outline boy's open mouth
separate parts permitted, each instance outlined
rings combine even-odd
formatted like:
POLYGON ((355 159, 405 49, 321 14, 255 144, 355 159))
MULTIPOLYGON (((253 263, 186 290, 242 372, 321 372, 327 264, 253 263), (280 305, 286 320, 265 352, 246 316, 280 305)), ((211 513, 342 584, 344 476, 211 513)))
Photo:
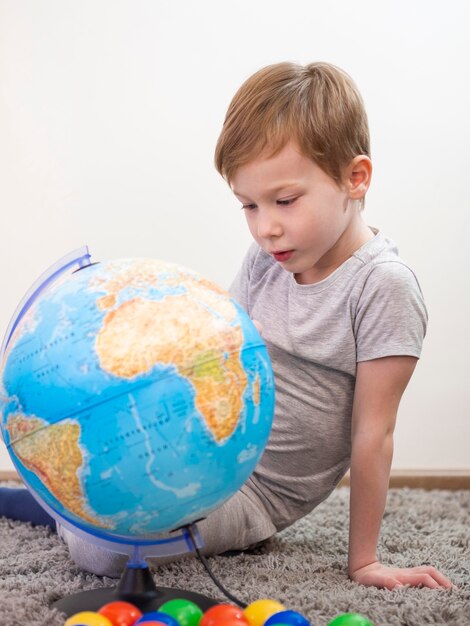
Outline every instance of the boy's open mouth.
POLYGON ((276 261, 283 262, 288 261, 293 253, 293 250, 287 250, 289 251, 285 251, 273 252, 272 254, 276 261))

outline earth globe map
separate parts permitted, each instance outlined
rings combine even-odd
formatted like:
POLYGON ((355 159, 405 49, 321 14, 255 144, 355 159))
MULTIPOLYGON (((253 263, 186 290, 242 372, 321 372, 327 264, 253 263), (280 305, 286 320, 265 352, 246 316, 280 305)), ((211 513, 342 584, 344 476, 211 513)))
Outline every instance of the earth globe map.
POLYGON ((92 264, 56 279, 36 297, 18 323, 3 354, 0 370, 0 421, 3 437, 17 470, 32 492, 59 520, 96 537, 123 539, 137 543, 207 516, 236 492, 252 473, 267 443, 274 411, 274 384, 270 361, 265 344, 247 314, 225 291, 195 272, 178 265, 150 259, 125 259, 92 264))

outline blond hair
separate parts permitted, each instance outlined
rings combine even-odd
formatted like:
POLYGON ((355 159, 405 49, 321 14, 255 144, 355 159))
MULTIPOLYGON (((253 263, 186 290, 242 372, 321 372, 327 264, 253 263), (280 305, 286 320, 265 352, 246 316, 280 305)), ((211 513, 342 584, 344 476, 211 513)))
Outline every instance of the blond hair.
POLYGON ((340 185, 343 169, 358 154, 370 156, 370 144, 367 117, 361 96, 355 84, 348 74, 334 65, 321 62, 313 63, 304 66, 286 62, 264 67, 247 79, 234 96, 229 106, 215 152, 215 165, 220 174, 229 182, 237 169, 263 153, 268 157, 276 155, 291 139, 295 141, 304 155, 310 158, 340 185))

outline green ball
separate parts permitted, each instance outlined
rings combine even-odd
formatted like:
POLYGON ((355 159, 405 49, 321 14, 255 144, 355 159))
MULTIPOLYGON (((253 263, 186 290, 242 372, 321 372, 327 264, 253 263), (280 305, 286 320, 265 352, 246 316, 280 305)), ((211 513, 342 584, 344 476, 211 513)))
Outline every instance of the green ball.
POLYGON ((338 616, 329 622, 328 626, 374 626, 372 622, 365 617, 359 614, 355 613, 346 613, 338 616))
POLYGON ((200 620, 203 614, 202 610, 193 602, 185 599, 175 599, 166 602, 160 606, 158 610, 175 618, 181 626, 198 626, 200 620))

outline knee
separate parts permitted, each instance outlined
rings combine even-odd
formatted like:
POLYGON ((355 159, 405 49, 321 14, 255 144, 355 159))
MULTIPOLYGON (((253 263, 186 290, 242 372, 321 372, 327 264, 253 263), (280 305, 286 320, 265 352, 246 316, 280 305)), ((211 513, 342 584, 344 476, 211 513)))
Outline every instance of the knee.
POLYGON ((61 527, 59 534, 67 545, 70 556, 76 566, 82 570, 101 576, 107 576, 113 578, 119 578, 124 570, 128 557, 123 555, 112 552, 92 543, 86 541, 61 527))
POLYGON ((81 569, 99 576, 105 576, 113 578, 119 578, 124 570, 128 557, 99 548, 99 547, 88 544, 87 548, 69 546, 70 555, 75 564, 81 569))

